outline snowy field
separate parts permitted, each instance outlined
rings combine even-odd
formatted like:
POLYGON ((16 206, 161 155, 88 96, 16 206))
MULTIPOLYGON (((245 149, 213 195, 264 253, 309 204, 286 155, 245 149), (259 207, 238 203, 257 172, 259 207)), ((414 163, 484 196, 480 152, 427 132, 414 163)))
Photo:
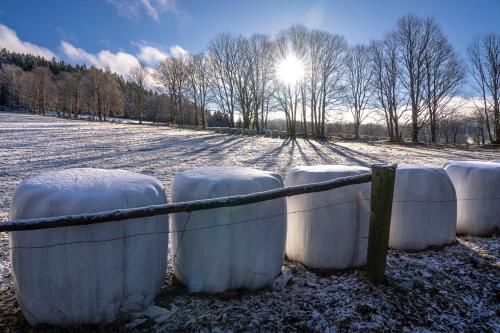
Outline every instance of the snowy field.
MULTIPOLYGON (((285 267, 293 274, 285 287, 254 292, 231 292, 213 296, 200 294, 190 295, 172 278, 171 267, 157 302, 159 306, 177 310, 169 320, 156 328, 160 330, 273 330, 362 331, 366 329, 440 331, 500 331, 500 238, 459 237, 455 244, 438 249, 414 253, 390 250, 388 258, 387 283, 376 287, 367 282, 359 271, 311 271, 295 263, 286 262, 285 267)), ((11 196, 16 185, 22 180, 43 172, 75 167, 119 168, 155 176, 168 189, 174 173, 199 166, 246 166, 279 172, 283 176, 296 165, 341 164, 369 166, 374 163, 410 163, 440 166, 448 160, 485 160, 500 159, 500 150, 462 149, 447 147, 403 146, 378 143, 373 144, 349 142, 328 143, 302 140, 295 141, 257 137, 222 135, 208 132, 172 129, 167 127, 73 121, 47 117, 0 112, 0 220, 6 220, 11 196)), ((9 269, 8 244, 4 234, 0 238, 0 331, 26 331, 26 325, 16 305, 9 269)), ((147 322, 137 330, 150 331, 154 323, 147 322)))

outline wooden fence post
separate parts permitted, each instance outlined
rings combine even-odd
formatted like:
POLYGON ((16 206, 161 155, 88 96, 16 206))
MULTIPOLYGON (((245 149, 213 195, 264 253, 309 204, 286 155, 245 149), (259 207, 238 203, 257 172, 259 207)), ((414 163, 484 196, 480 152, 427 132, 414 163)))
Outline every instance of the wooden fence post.
POLYGON ((396 165, 372 165, 371 198, 370 219, 366 273, 368 278, 374 282, 379 283, 383 282, 386 264, 386 258, 388 246, 390 227, 393 197, 395 177, 396 175, 396 165))

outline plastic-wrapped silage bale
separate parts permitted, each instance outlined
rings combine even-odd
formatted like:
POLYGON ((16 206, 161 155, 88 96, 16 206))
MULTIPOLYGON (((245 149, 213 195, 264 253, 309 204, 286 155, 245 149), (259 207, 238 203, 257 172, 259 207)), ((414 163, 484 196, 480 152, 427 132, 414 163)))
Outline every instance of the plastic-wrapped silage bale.
POLYGON ((439 168, 411 165, 398 165, 395 181, 389 242, 391 248, 407 250, 420 250, 430 246, 443 245, 454 241, 456 232, 456 196, 454 187, 445 171, 439 168))
MULTIPOLYGON (((340 269, 362 265, 366 263, 370 202, 370 183, 342 187, 327 191, 289 197, 287 199, 287 231, 286 254, 289 259, 295 260, 314 268, 333 268, 340 269)), ((288 173, 285 182, 285 186, 292 186, 327 181, 342 177, 357 175, 371 172, 368 168, 357 166, 331 165, 320 165, 316 166, 300 166, 293 169, 288 173)))
MULTIPOLYGON (((171 239, 172 261, 175 276, 193 292, 204 292, 215 293, 233 289, 256 289, 269 285, 280 272, 284 255, 286 229, 285 216, 286 205, 284 197, 254 204, 184 213, 172 214, 171 239)), ((246 168, 232 167, 208 167, 177 173, 172 184, 172 202, 179 202, 224 197, 282 188, 284 183, 278 174, 246 168)))
MULTIPOLYGON (((21 309, 30 324, 76 325, 83 324, 95 324, 112 321, 120 315, 141 310, 152 303, 164 279, 166 268, 168 244, 168 216, 160 216, 82 226, 64 227, 40 230, 10 232, 9 237, 11 249, 11 263, 16 294, 21 309)), ((124 208, 132 208, 167 202, 166 194, 160 182, 152 177, 121 170, 69 169, 69 170, 47 173, 21 182, 13 194, 9 219, 25 219, 99 212, 124 208)))
POLYGON ((454 184, 457 195, 457 232, 461 234, 482 235, 490 233, 500 228, 500 163, 475 161, 450 161, 443 166, 445 170, 454 184))

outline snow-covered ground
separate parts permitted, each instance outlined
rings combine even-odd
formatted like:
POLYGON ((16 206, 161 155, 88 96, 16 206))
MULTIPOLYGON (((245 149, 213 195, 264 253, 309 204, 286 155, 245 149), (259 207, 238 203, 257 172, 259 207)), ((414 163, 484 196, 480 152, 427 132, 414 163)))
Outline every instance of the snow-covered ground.
MULTIPOLYGON (((157 328, 167 330, 305 330, 330 331, 378 329, 408 330, 499 331, 500 299, 500 238, 496 238, 459 237, 455 244, 443 248, 413 253, 390 251, 388 257, 387 284, 376 286, 368 283, 359 271, 311 271, 291 261, 284 264, 293 275, 287 285, 279 290, 268 289, 254 292, 232 292, 214 296, 198 294, 190 295, 173 278, 170 269, 156 304, 169 308, 174 304, 177 312, 166 322, 157 328)), ((119 168, 154 176, 168 189, 174 173, 199 166, 245 166, 276 171, 283 175, 296 165, 341 164, 368 166, 373 163, 393 162, 440 166, 448 160, 485 160, 500 159, 500 150, 460 149, 449 147, 403 146, 378 143, 296 141, 258 137, 221 135, 210 132, 181 130, 164 127, 78 121, 0 112, 0 220, 6 220, 11 196, 16 185, 22 180, 43 172, 75 167, 119 168)), ((15 301, 8 265, 8 243, 4 234, 0 238, 0 331, 25 331, 26 327, 15 301)), ((147 322, 138 328, 150 332, 153 323, 147 322)))

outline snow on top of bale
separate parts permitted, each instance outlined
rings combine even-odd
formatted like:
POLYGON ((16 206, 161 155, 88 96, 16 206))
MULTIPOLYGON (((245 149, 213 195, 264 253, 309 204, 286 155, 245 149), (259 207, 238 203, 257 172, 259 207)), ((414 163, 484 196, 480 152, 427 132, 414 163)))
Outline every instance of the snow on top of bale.
POLYGON ((500 169, 500 160, 486 161, 476 161, 470 160, 462 161, 450 160, 443 165, 443 169, 450 165, 452 165, 458 167, 471 167, 487 169, 500 169))
POLYGON ((59 214, 75 214, 90 213, 122 208, 140 207, 145 204, 143 197, 151 197, 164 198, 159 201, 166 201, 165 191, 160 181, 153 177, 122 170, 109 170, 89 168, 73 168, 59 171, 44 173, 21 182, 16 188, 12 197, 12 203, 10 209, 10 216, 19 219, 26 219, 38 217, 48 217, 52 216, 50 205, 60 206, 57 210, 59 214), (33 209, 24 209, 24 205, 30 205, 33 209), (20 206, 19 204, 14 205, 14 201, 24 203, 20 206))
POLYGON ((285 185, 288 186, 300 185, 315 182, 327 181, 336 178, 350 176, 357 174, 369 173, 370 169, 365 167, 359 166, 337 165, 317 165, 315 166, 298 166, 289 171, 285 179, 285 185))
POLYGON ((184 191, 173 191, 172 196, 172 200, 176 202, 201 199, 214 198, 258 192, 283 187, 283 181, 281 176, 277 173, 242 167, 203 167, 176 173, 172 183, 172 188, 191 188, 194 193, 187 193, 184 191))
POLYGON ((435 167, 427 165, 421 165, 405 163, 402 163, 397 165, 397 169, 415 170, 420 169, 440 169, 439 167, 435 167))
POLYGON ((394 197, 402 201, 419 199, 423 194, 427 200, 442 200, 444 197, 455 196, 451 182, 447 174, 442 168, 429 166, 425 166, 410 164, 402 164, 397 166, 396 178, 395 182, 394 197), (442 184, 439 186, 436 184, 442 184))
POLYGON ((161 188, 161 183, 154 178, 149 176, 131 172, 124 170, 110 170, 90 168, 75 168, 45 173, 39 175, 21 182, 19 186, 35 186, 40 189, 63 191, 80 192, 109 191, 128 189, 132 186, 143 185, 146 180, 151 183, 157 185, 161 188))
POLYGON ((258 170, 250 168, 242 167, 202 167, 177 173, 176 174, 176 178, 178 175, 182 177, 205 179, 222 180, 230 179, 233 180, 240 180, 272 177, 281 180, 281 176, 274 172, 258 170))
POLYGON ((360 166, 338 165, 315 165, 313 166, 298 166, 289 171, 292 172, 300 172, 302 171, 312 173, 336 172, 365 172, 369 171, 369 169, 365 167, 360 166))

